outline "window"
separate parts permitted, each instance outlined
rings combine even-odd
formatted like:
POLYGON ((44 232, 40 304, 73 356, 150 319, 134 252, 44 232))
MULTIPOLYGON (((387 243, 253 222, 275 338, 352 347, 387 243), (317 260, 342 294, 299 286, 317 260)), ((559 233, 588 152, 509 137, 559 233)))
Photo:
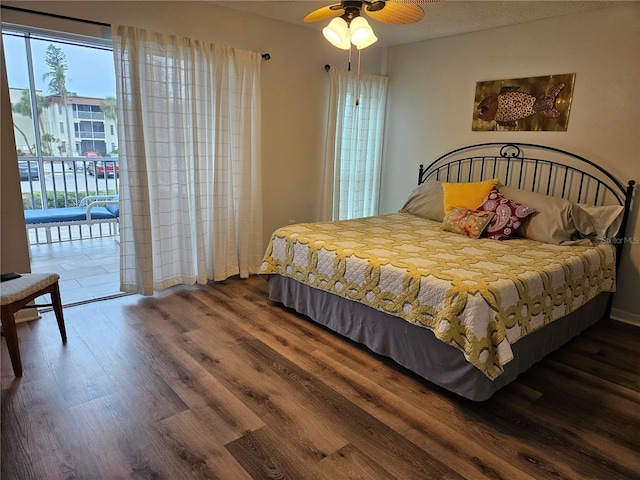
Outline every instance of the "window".
POLYGON ((110 125, 110 135, 112 135, 113 137, 114 133, 114 125, 110 125))
POLYGON ((24 208, 48 208, 74 205, 80 194, 94 195, 117 190, 117 179, 97 179, 86 172, 87 162, 80 156, 87 151, 94 151, 107 156, 104 119, 100 104, 107 98, 115 98, 115 76, 112 50, 108 46, 111 42, 96 38, 96 44, 86 43, 94 40, 89 37, 78 38, 70 34, 32 29, 26 27, 3 24, 2 34, 13 119, 16 147, 23 160, 28 157, 38 168, 38 175, 33 175, 31 181, 21 182, 24 208), (86 135, 79 122, 86 121, 94 124, 86 135), (47 190, 65 194, 48 197, 52 199, 47 203, 47 190), (77 104, 87 107, 80 112, 76 108, 77 104), (85 109, 89 117, 79 116, 85 109))
MULTIPOLYGON (((14 130, 17 147, 32 156, 55 157, 60 156, 61 144, 74 145, 78 139, 81 144, 80 151, 96 151, 104 155, 107 151, 107 144, 104 137, 105 127, 105 118, 100 105, 110 98, 115 99, 115 76, 112 51, 102 39, 94 39, 99 46, 88 43, 85 37, 77 41, 70 41, 73 35, 55 32, 29 31, 28 27, 3 27, 3 40, 12 107, 14 114, 14 130), (36 133, 41 137, 42 153, 36 152, 36 133), (34 97, 37 104, 36 119, 31 112, 31 103, 34 97), (84 135, 85 128, 78 125, 82 122, 88 122, 88 134, 84 135), (34 85, 29 84, 32 77, 34 85)), ((68 149, 66 157, 74 154, 68 149)))
POLYGON ((374 75, 364 75, 358 76, 348 71, 340 69, 330 69, 330 83, 329 117, 321 214, 322 218, 338 220, 376 215, 378 211, 379 189, 381 169, 382 147, 388 78, 374 75))

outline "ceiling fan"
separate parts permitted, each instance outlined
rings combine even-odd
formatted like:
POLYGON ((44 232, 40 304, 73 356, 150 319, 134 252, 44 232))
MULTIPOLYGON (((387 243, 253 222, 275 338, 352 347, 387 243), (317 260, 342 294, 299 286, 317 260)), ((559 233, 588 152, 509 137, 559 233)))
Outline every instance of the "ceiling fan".
MULTIPOLYGON (((322 31, 325 38, 333 45, 344 50, 349 50, 349 72, 351 68, 351 51, 352 45, 356 45, 358 52, 358 86, 360 74, 360 54, 361 50, 373 44, 378 40, 366 19, 362 14, 362 10, 371 18, 382 23, 395 24, 409 24, 416 23, 424 17, 424 11, 419 4, 434 3, 440 0, 343 0, 338 3, 327 5, 311 12, 304 17, 304 22, 314 22, 333 18, 330 22, 322 31)), ((359 105, 359 92, 355 99, 355 106, 359 105)))
POLYGON ((304 17, 304 22, 314 22, 334 18, 323 30, 324 37, 335 46, 346 50, 351 48, 351 43, 359 49, 365 48, 376 42, 377 38, 362 13, 363 10, 368 17, 383 23, 394 24, 411 24, 420 21, 424 15, 424 11, 419 4, 432 3, 439 0, 344 0, 338 3, 328 5, 313 11, 304 17))

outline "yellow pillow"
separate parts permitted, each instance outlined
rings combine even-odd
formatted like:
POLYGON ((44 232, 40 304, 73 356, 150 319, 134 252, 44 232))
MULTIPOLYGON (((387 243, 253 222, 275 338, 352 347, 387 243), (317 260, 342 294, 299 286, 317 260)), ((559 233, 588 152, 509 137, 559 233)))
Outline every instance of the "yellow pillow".
POLYGON ((476 210, 482 203, 484 199, 499 181, 498 177, 490 180, 479 182, 455 183, 442 182, 444 197, 444 207, 445 215, 455 208, 463 208, 472 210, 476 210))

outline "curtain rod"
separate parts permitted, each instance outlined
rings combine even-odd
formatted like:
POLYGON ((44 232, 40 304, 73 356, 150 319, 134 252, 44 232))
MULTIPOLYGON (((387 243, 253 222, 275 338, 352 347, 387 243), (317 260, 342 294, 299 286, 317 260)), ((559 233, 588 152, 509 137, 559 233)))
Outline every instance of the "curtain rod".
POLYGON ((89 20, 73 17, 50 13, 37 11, 18 7, 2 5, 1 6, 2 9, 6 9, 24 13, 35 14, 55 18, 85 23, 105 27, 111 27, 111 25, 107 23, 100 22, 89 20))
MULTIPOLYGON (((0 5, 1 8, 19 12, 40 15, 60 19, 73 21, 95 25, 103 27, 111 27, 111 24, 78 18, 45 12, 41 12, 33 10, 16 7, 12 6, 0 5)), ((261 56, 263 60, 269 60, 271 57, 269 53, 262 53, 261 56)))

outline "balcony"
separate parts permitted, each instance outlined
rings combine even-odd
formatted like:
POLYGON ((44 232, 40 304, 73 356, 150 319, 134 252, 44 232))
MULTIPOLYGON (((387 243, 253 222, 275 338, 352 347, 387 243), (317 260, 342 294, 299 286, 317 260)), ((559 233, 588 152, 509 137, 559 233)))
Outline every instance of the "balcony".
POLYGON ((123 295, 119 288, 120 283, 119 276, 120 267, 119 244, 112 238, 107 237, 101 238, 96 236, 90 237, 86 234, 82 239, 74 237, 69 241, 55 243, 30 245, 31 269, 33 273, 58 273, 61 277, 59 282, 62 302, 65 306, 123 295))
MULTIPOLYGON (((61 276, 60 283, 63 304, 68 305, 122 294, 119 290, 119 244, 116 240, 117 227, 112 224, 90 224, 48 228, 28 228, 28 235, 32 272, 55 272, 61 276)), ((93 159, 82 157, 47 157, 40 163, 36 157, 20 156, 23 209, 43 208, 43 198, 47 208, 59 208, 74 207, 83 197, 95 195, 116 194, 120 191, 118 175, 100 177, 96 175, 91 175, 89 165, 96 161, 118 162, 118 158, 93 159), (27 162, 32 163, 29 170, 27 162)))
POLYGON ((105 118, 104 113, 102 112, 94 112, 78 111, 74 111, 73 113, 73 117, 76 118, 81 119, 100 120, 104 120, 105 118))
POLYGON ((75 138, 88 139, 105 139, 105 132, 80 131, 76 131, 75 134, 75 138))
MULTIPOLYGON (((35 157, 19 157, 22 194, 22 202, 24 210, 47 208, 51 209, 77 206, 84 197, 96 195, 117 195, 119 191, 118 177, 119 167, 117 158, 55 157, 46 157, 41 162, 35 157), (108 165, 107 171, 95 167, 98 161, 108 165)), ((117 233, 113 224, 96 224, 82 227, 76 225, 48 228, 29 228, 29 240, 31 245, 100 237, 113 237, 117 233)))

